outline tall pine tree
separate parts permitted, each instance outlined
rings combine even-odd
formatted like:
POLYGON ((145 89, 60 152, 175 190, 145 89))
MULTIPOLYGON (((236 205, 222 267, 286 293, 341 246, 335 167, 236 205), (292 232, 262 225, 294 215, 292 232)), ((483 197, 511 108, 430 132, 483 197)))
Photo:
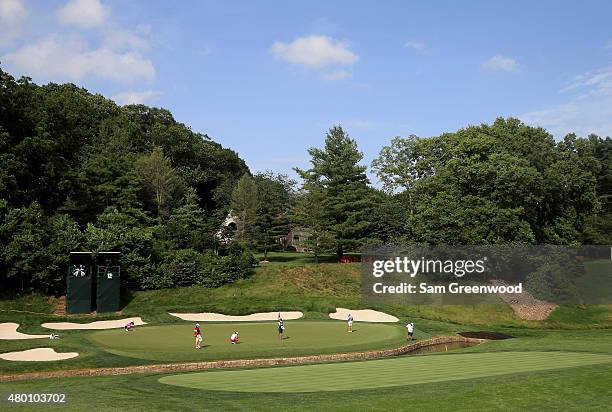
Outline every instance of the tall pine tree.
POLYGON ((305 182, 305 189, 323 190, 326 194, 328 207, 326 213, 331 225, 330 229, 336 240, 336 250, 339 257, 347 250, 356 250, 361 246, 368 242, 371 223, 372 194, 366 174, 367 167, 359 164, 364 155, 358 150, 356 141, 348 136, 341 126, 334 126, 327 132, 324 149, 313 148, 309 149, 312 167, 306 171, 296 167, 296 171, 305 182))

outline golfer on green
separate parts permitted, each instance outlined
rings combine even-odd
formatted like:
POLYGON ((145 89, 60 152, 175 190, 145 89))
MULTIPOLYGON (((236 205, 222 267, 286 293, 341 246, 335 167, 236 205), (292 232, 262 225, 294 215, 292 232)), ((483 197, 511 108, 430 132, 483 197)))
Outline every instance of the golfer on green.
POLYGON ((282 343, 284 328, 284 326, 282 318, 281 319, 280 314, 279 312, 278 323, 278 331, 279 341, 281 341, 282 343))

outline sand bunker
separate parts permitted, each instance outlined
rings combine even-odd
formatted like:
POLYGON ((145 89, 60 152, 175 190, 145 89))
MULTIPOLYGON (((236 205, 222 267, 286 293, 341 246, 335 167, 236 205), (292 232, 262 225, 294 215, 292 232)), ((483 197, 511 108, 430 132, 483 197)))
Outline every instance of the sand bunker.
POLYGON ((399 320, 397 317, 378 311, 368 309, 364 310, 354 310, 343 308, 336 308, 336 312, 329 314, 330 318, 334 319, 343 320, 347 320, 349 313, 352 314, 353 318, 355 322, 398 322, 399 320))
POLYGON ((0 340, 13 340, 32 339, 49 338, 49 335, 31 335, 18 332, 17 331, 19 324, 15 323, 0 323, 0 340))
MULTIPOLYGON (((194 321, 209 322, 213 321, 226 322, 255 321, 268 321, 277 320, 279 312, 273 312, 255 313, 247 315, 237 316, 226 315, 218 313, 212 313, 204 312, 202 313, 168 313, 171 315, 187 321, 194 321)), ((298 311, 292 311, 288 312, 280 312, 283 319, 286 320, 294 320, 303 317, 303 313, 298 311)))
POLYGON ((0 355, 0 359, 11 361, 52 361, 63 360, 73 358, 78 356, 77 352, 59 353, 52 348, 37 348, 22 351, 2 353, 0 355))
POLYGON ((44 323, 40 326, 50 329, 61 330, 84 330, 107 329, 122 328, 129 322, 133 321, 136 326, 146 325, 140 317, 133 317, 131 318, 121 319, 117 320, 97 321, 86 323, 59 322, 53 323, 44 323))

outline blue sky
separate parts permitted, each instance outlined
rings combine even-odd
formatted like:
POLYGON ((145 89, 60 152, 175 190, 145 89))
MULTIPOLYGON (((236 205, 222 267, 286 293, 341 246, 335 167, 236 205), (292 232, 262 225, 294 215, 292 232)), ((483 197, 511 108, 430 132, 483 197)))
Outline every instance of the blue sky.
POLYGON ((528 123, 545 127, 559 138, 569 131, 612 135, 612 1, 440 1, 436 2, 382 1, 310 1, 306 2, 268 1, 210 1, 0 0, 0 59, 3 69, 16 76, 29 75, 38 83, 70 81, 122 103, 138 102, 170 109, 177 120, 237 151, 254 172, 269 170, 291 174, 291 167, 308 165, 307 147, 322 145, 327 128, 339 123, 357 140, 368 164, 392 137, 410 135, 429 136, 484 122, 490 123, 498 116, 517 116, 528 123))

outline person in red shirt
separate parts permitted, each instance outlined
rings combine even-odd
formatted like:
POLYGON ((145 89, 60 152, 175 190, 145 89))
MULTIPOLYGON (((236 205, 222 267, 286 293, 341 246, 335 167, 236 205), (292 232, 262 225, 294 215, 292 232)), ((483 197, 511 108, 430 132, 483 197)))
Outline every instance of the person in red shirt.
POLYGON ((195 346, 196 349, 201 349, 201 343, 203 339, 199 323, 196 323, 195 326, 194 330, 195 346))

